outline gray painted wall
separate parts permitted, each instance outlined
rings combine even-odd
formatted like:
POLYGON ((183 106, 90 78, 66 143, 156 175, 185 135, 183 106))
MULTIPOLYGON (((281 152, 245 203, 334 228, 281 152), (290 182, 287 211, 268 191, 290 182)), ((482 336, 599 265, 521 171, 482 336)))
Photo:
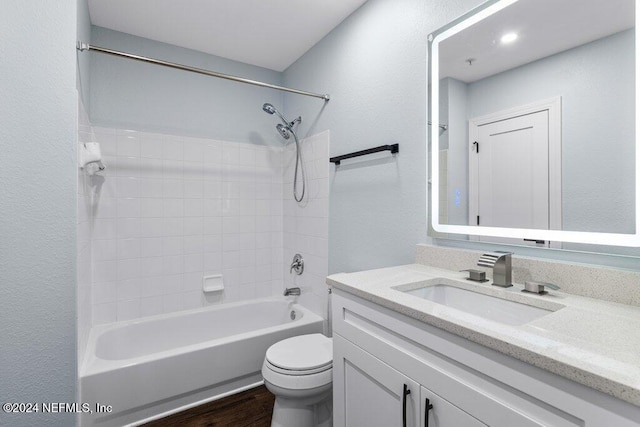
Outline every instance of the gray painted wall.
MULTIPOLYGON (((76 38, 76 1, 22 0, 3 0, 0 18, 0 38, 2 42, 2 72, 0 76, 0 91, 2 98, 0 105, 0 142, 2 149, 0 160, 0 284, 3 305, 0 311, 0 402, 76 402, 75 248, 76 238, 76 127, 77 105, 75 44, 76 38)), ((0 424, 14 426, 69 426, 74 424, 76 414, 0 414, 0 424)))
MULTIPOLYGON (((77 77, 77 86, 80 98, 87 109, 89 108, 90 82, 90 55, 82 53, 77 54, 77 64, 78 68, 77 77)), ((77 40, 88 44, 91 40, 91 24, 88 5, 88 0, 77 0, 77 40)))
POLYGON ((634 30, 628 30, 468 85, 468 117, 470 118, 556 96, 562 96, 562 150, 563 228, 567 230, 633 233, 635 228, 635 202, 633 182, 635 175, 635 91, 635 57, 631 53, 634 49, 634 30))
MULTIPOLYGON (((467 85, 455 80, 447 79, 449 113, 462 117, 462 121, 449 119, 451 132, 465 132, 462 145, 466 148, 467 119, 556 96, 562 96, 562 147, 563 228, 569 230, 632 233, 635 225, 634 188, 635 164, 634 160, 635 146, 634 94, 635 78, 634 56, 628 54, 634 50, 634 30, 628 30, 487 78, 467 85), (466 98, 457 95, 461 92, 451 91, 455 86, 466 88, 466 98)), ((633 248, 622 248, 564 243, 563 248, 569 249, 640 256, 640 250, 633 248)), ((467 157, 466 151, 460 151, 456 157, 450 150, 448 162, 463 160, 466 169, 467 157)), ((450 180, 460 177, 455 167, 449 167, 450 180)), ((456 208, 450 205, 450 217, 455 217, 456 208)), ((460 216, 458 221, 450 221, 459 225, 467 219, 460 216)), ((466 180, 459 183, 467 191, 466 180)))
MULTIPOLYGON (((124 128, 128 129, 256 143, 275 143, 277 135, 275 128, 276 120, 262 111, 262 103, 269 102, 282 111, 283 94, 279 91, 181 71, 92 52, 84 55, 91 55, 91 89, 88 110, 93 125, 124 128)), ((94 26, 91 33, 92 43, 99 46, 174 62, 274 84, 281 84, 281 73, 266 69, 94 26)))
POLYGON ((353 271, 414 262, 415 244, 427 242, 426 215, 426 109, 427 35, 481 2, 473 0, 459 1, 431 0, 370 0, 284 72, 284 84, 332 95, 331 101, 324 105, 322 101, 285 94, 286 113, 290 115, 302 114, 304 119, 300 129, 303 137, 327 129, 331 130, 330 154, 334 156, 389 143, 400 143, 400 152, 394 160, 388 153, 347 161, 335 172, 332 165, 329 225, 329 272, 353 271))

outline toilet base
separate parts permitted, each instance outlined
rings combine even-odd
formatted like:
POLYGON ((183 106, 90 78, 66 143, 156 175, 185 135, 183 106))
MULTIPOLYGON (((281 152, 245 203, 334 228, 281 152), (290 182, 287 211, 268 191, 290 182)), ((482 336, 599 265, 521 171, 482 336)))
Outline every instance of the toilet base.
POLYGON ((271 427, 332 427, 332 397, 331 384, 312 390, 306 391, 305 396, 297 396, 293 399, 284 396, 291 396, 286 391, 265 381, 266 387, 277 397, 274 404, 271 427))

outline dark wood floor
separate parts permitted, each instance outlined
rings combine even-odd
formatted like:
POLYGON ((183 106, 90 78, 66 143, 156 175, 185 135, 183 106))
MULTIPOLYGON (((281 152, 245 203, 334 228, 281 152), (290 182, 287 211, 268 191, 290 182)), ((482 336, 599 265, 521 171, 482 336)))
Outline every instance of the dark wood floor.
POLYGON ((185 426, 210 427, 208 426, 223 427, 269 427, 271 423, 272 412, 275 398, 263 385, 232 396, 195 407, 146 424, 145 427, 162 427, 185 426))

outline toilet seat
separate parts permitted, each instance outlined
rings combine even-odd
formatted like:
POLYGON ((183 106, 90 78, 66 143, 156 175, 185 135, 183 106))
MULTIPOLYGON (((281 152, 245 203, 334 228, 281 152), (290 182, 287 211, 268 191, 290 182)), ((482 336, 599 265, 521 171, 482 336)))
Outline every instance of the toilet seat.
POLYGON ((298 376, 309 375, 323 372, 327 370, 332 369, 332 364, 331 362, 324 366, 312 369, 306 370, 295 370, 284 369, 280 367, 273 364, 267 360, 265 360, 265 365, 270 369, 275 372, 285 375, 298 376))
POLYGON ((267 350, 265 358, 265 363, 271 369, 276 372, 287 375, 309 375, 325 371, 332 368, 332 340, 321 334, 315 334, 303 335, 290 338, 281 341, 273 345, 267 350))
POLYGON ((262 372, 265 382, 272 384, 283 389, 292 390, 311 390, 329 386, 332 381, 332 340, 321 334, 312 334, 288 338, 273 345, 267 350, 263 365, 262 372))

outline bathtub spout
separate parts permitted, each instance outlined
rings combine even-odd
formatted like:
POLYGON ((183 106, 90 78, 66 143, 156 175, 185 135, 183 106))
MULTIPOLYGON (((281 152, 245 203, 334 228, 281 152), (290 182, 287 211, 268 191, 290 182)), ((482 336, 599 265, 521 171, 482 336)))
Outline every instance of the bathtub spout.
POLYGON ((295 287, 291 288, 286 288, 284 292, 284 296, 290 296, 288 295, 299 296, 301 293, 301 289, 298 287, 295 287))

